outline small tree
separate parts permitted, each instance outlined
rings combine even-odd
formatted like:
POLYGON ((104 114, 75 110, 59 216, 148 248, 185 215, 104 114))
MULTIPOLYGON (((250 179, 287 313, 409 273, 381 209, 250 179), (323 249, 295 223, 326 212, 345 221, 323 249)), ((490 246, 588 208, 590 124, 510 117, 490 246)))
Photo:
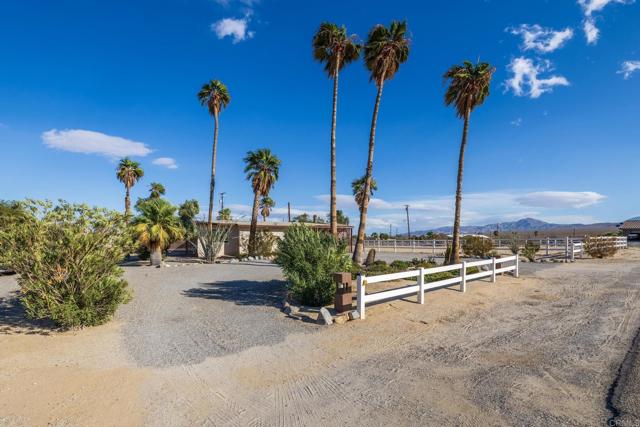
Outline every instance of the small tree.
POLYGON ((228 208, 224 208, 219 211, 217 216, 217 220, 228 221, 230 221, 232 218, 232 214, 230 209, 228 208))
POLYGON ((462 247, 465 255, 473 257, 487 257, 493 249, 493 244, 491 239, 477 236, 467 236, 463 238, 462 247))
POLYGON ((161 264, 162 260, 162 251, 168 247, 171 243, 183 237, 183 229, 177 216, 175 215, 177 208, 164 199, 158 198, 146 200, 137 207, 140 213, 140 215, 134 219, 134 229, 140 244, 148 248, 151 255, 150 260, 150 264, 156 266, 161 264))
POLYGON ((198 201, 192 198, 191 200, 187 200, 179 206, 178 213, 180 221, 184 230, 184 237, 186 241, 186 245, 185 247, 188 253, 188 248, 191 241, 192 240, 197 237, 196 222, 196 217, 199 213, 200 209, 198 201))
POLYGON ((279 242, 276 263, 282 267, 285 276, 288 281, 288 286, 294 297, 304 304, 315 306, 325 305, 331 301, 335 294, 335 284, 331 275, 336 272, 351 271, 351 262, 345 245, 335 240, 331 234, 319 232, 303 225, 296 225, 288 228, 283 239, 279 242))
POLYGON ((48 318, 58 325, 67 328, 102 324, 112 316, 119 304, 129 302, 130 296, 126 281, 122 277, 122 270, 118 266, 132 247, 132 239, 126 223, 126 216, 112 211, 69 203, 62 201, 55 207, 49 202, 27 201, 22 204, 24 216, 9 228, 0 230, 0 246, 3 250, 4 260, 10 268, 18 273, 18 283, 21 289, 20 299, 29 317, 39 319, 48 318))
POLYGON ((535 261, 535 257, 537 253, 540 249, 540 245, 534 243, 529 241, 528 240, 525 244, 524 248, 522 250, 522 255, 530 261, 533 262, 535 261))
POLYGON ((509 246, 508 246, 512 254, 515 255, 519 253, 520 252, 520 248, 517 233, 514 232, 510 241, 509 242, 509 246))

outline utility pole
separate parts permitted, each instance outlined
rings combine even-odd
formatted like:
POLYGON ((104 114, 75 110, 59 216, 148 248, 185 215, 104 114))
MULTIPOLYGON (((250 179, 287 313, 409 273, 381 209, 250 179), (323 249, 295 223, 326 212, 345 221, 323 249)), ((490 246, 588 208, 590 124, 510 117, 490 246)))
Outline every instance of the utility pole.
POLYGON ((392 236, 392 225, 390 222, 389 227, 389 238, 393 237, 392 236))
POLYGON ((405 206, 407 221, 407 231, 408 239, 411 239, 410 225, 409 218, 409 204, 405 205, 405 206))
POLYGON ((220 195, 221 205, 221 209, 220 209, 221 211, 224 210, 224 197, 226 193, 227 192, 221 192, 220 195))
POLYGON ((291 222, 291 207, 290 202, 287 203, 288 207, 288 222, 291 222))

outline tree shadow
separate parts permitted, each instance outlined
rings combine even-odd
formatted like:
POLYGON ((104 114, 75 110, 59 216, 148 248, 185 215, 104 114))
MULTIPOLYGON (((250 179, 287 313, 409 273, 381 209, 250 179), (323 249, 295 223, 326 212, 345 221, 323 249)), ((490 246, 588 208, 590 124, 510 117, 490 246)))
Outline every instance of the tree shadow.
POLYGON ((188 289, 181 293, 185 296, 233 302, 238 305, 249 306, 263 306, 281 308, 283 299, 286 293, 286 282, 277 280, 265 281, 232 280, 234 281, 226 281, 206 283, 202 283, 200 287, 188 289))
POLYGON ((13 335, 23 334, 24 335, 50 335, 56 328, 54 323, 49 320, 35 320, 27 317, 26 312, 19 299, 18 292, 16 291, 11 293, 9 297, 0 297, 0 334, 13 335))

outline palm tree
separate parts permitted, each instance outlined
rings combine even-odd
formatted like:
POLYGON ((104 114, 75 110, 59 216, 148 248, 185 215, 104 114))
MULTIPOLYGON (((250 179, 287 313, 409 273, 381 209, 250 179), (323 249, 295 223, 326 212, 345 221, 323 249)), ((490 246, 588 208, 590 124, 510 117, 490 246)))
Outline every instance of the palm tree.
POLYGON ((343 211, 342 210, 338 210, 336 211, 337 215, 337 220, 338 224, 345 225, 349 225, 349 217, 345 215, 343 211))
POLYGON ((251 183, 254 194, 254 198, 251 221, 248 252, 251 256, 255 255, 256 249, 256 240, 257 220, 259 208, 259 201, 262 196, 268 196, 279 176, 279 169, 281 162, 269 149, 261 149, 254 151, 249 151, 244 159, 246 165, 244 170, 246 177, 251 183))
POLYGON ((312 44, 314 59, 325 64, 325 70, 329 77, 333 79, 333 99, 330 156, 331 160, 330 207, 330 225, 333 236, 337 238, 336 167, 336 130, 339 72, 347 65, 360 57, 361 45, 356 42, 355 36, 349 36, 345 26, 340 26, 325 21, 320 26, 313 38, 312 44))
POLYGON ((444 77, 445 82, 450 81, 446 92, 444 101, 447 106, 454 106, 458 117, 464 119, 464 123, 458 163, 457 183, 455 201, 455 211, 453 231, 453 241, 448 263, 460 263, 460 225, 464 156, 467 143, 469 123, 471 112, 485 101, 489 94, 491 78, 496 69, 489 64, 478 61, 475 65, 469 61, 465 61, 462 65, 454 65, 445 72, 444 77))
POLYGON ((177 208, 164 199, 158 198, 146 201, 139 206, 140 215, 136 218, 134 229, 138 237, 138 241, 143 245, 148 248, 151 254, 150 259, 150 265, 160 265, 162 260, 162 250, 167 247, 172 242, 183 237, 183 230, 178 217, 175 215, 177 208))
MULTIPOLYGON (((360 178, 356 179, 352 181, 351 186, 355 201, 360 210, 363 204, 365 185, 365 175, 360 178)), ((372 177, 371 184, 369 194, 370 198, 378 189, 376 181, 372 177)), ((369 201, 367 199, 367 204, 369 201)))
POLYGON ((140 166, 139 162, 133 161, 128 158, 122 158, 120 161, 116 170, 116 175, 119 181, 123 183, 126 189, 125 202, 125 214, 128 218, 130 214, 130 191, 131 187, 144 176, 144 171, 140 166))
MULTIPOLYGON (((400 65, 407 61, 409 53, 409 40, 406 36, 407 28, 406 21, 392 21, 389 28, 382 25, 377 25, 369 32, 368 39, 364 47, 365 64, 370 73, 370 81, 374 81, 377 87, 377 94, 371 123, 367 164, 366 169, 364 194, 370 194, 371 183, 373 170, 373 159, 376 127, 379 107, 385 81, 393 78, 398 70, 400 65)), ((353 260, 359 264, 363 263, 364 251, 364 243, 366 228, 366 221, 369 197, 365 197, 360 209, 360 218, 353 260)))
POLYGON ((219 114, 223 109, 227 107, 231 100, 227 87, 220 80, 211 80, 203 85, 197 96, 201 104, 207 107, 209 112, 213 116, 215 125, 214 132, 211 169, 210 190, 208 217, 208 224, 210 230, 212 228, 215 182, 217 149, 219 126, 219 114))
POLYGON ((199 213, 200 209, 198 200, 192 199, 191 200, 187 200, 178 207, 178 215, 184 231, 186 243, 185 244, 185 251, 189 253, 189 246, 193 239, 197 238, 196 217, 199 213))
POLYGON ((151 199, 155 199, 159 198, 164 195, 165 195, 166 191, 165 187, 161 184, 156 182, 152 182, 149 187, 150 187, 150 193, 149 198, 151 199))
POLYGON ((263 221, 266 221, 266 218, 270 215, 271 211, 271 210, 275 205, 275 201, 271 198, 268 196, 264 196, 261 198, 260 205, 260 213, 263 218, 263 221))
POLYGON ((230 221, 232 218, 232 214, 230 209, 228 208, 224 208, 219 211, 217 216, 217 220, 228 221, 230 221))

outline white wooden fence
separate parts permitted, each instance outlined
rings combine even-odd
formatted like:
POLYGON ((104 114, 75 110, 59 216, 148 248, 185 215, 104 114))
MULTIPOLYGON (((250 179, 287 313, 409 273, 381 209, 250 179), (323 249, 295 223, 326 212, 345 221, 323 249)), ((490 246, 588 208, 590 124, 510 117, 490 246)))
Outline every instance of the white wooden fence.
POLYGON ((396 298, 407 295, 416 294, 420 304, 424 304, 424 294, 426 290, 460 284, 460 291, 465 293, 467 282, 491 276, 492 283, 496 281, 496 274, 512 271, 515 277, 519 277, 519 255, 469 262, 425 269, 425 268, 403 272, 368 277, 360 274, 357 279, 357 310, 362 320, 366 318, 366 303, 396 298), (413 278, 417 278, 417 284, 394 289, 366 294, 366 288, 373 284, 413 278), (425 276, 450 271, 458 271, 460 275, 447 279, 425 283, 425 276), (489 270, 467 275, 467 268, 489 266, 489 270), (511 264, 506 266, 502 264, 511 264))

